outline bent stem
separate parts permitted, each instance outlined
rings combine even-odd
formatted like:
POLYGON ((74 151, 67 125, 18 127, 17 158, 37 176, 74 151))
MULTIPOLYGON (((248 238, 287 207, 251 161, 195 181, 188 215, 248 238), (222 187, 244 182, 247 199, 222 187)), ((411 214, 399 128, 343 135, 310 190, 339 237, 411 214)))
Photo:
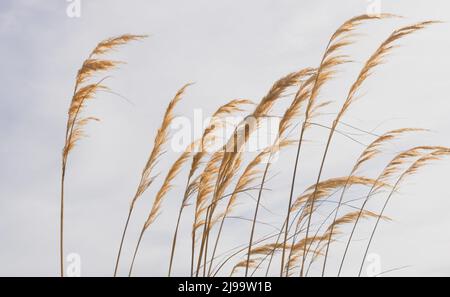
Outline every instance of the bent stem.
MULTIPOLYGON (((270 254, 270 258, 267 266, 266 271, 265 277, 269 277, 268 276, 270 269, 274 257, 275 251, 276 253, 276 248, 273 248, 271 252, 268 254, 270 254)), ((286 220, 286 218, 283 224, 280 229, 281 231, 278 233, 275 245, 279 245, 278 244, 283 233, 283 229, 285 228, 286 220)), ((292 239, 294 240, 297 234, 297 227, 296 230, 295 234, 288 238, 288 239, 292 239)), ((288 227, 288 231, 291 230, 293 224, 290 224, 292 225, 288 227)), ((268 258, 268 255, 264 258, 264 262, 267 256, 268 258)), ((256 270, 252 273, 254 274, 256 270)))
MULTIPOLYGON (((188 193, 190 181, 190 178, 188 178, 186 188, 183 199, 182 203, 179 210, 177 221, 172 242, 171 253, 168 272, 168 278, 169 276, 170 278, 172 269, 175 252, 176 245, 178 233, 180 223, 182 214, 184 209, 186 205, 186 201, 188 197, 188 193)), ((192 275, 192 266, 191 268, 191 277, 192 275)))
POLYGON ((64 160, 63 162, 62 169, 61 182, 61 186, 60 207, 60 276, 64 278, 64 190, 65 178, 66 166, 64 160))
MULTIPOLYGON (((328 153, 333 136, 338 122, 334 120, 333 124, 332 129, 331 129, 325 149, 320 168, 316 184, 315 183, 315 188, 314 193, 312 197, 312 201, 309 203, 310 205, 308 216, 308 221, 307 225, 305 238, 308 238, 311 225, 311 223, 314 207, 316 196, 317 196, 318 188, 321 178, 323 172, 324 166, 328 153)), ((304 271, 304 267, 307 254, 307 250, 310 248, 304 248, 303 251, 302 263, 301 267, 300 276, 303 276, 304 271)))
POLYGON ((171 275, 172 268, 175 251, 176 241, 177 243, 177 238, 179 227, 183 210, 183 207, 181 207, 179 211, 178 217, 173 239, 172 244, 170 260, 168 273, 168 277, 172 276, 171 275))
POLYGON ((194 230, 192 235, 191 250, 191 277, 195 276, 194 275, 194 271, 195 253, 195 240, 196 242, 195 230, 194 230))
MULTIPOLYGON (((223 215, 222 218, 216 238, 212 255, 211 256, 211 260, 208 262, 210 263, 208 271, 208 276, 210 276, 213 271, 212 270, 213 262, 212 260, 216 258, 215 256, 217 251, 218 245, 223 229, 225 220, 227 217, 227 215, 223 215)), ((226 195, 222 198, 232 195, 236 193, 245 192, 250 189, 252 188, 248 188, 243 190, 234 192, 231 194, 226 195)), ((260 189, 260 187, 263 187, 264 182, 265 178, 264 178, 261 185, 257 188, 258 192, 259 190, 263 190, 265 188, 260 189)), ((229 207, 230 209, 230 205, 227 206, 228 210, 225 210, 225 214, 228 213, 229 207)))
POLYGON ((114 273, 114 277, 118 276, 117 275, 118 267, 120 260, 120 258, 124 241, 124 239, 126 235, 127 230, 130 219, 134 208, 133 204, 130 208, 123 231, 121 240, 117 257, 115 267, 114 273))
POLYGON ((134 265, 136 256, 140 246, 140 244, 142 240, 145 230, 145 228, 143 228, 141 232, 135 249, 131 265, 130 266, 128 277, 131 277, 132 272, 134 265))
POLYGON ((353 227, 346 245, 342 259, 339 267, 338 274, 338 278, 341 274, 343 266, 344 263, 349 249, 350 244, 352 240, 357 226, 361 218, 362 214, 365 209, 366 206, 372 195, 375 188, 375 186, 378 182, 380 178, 378 178, 375 183, 372 187, 364 201, 359 210, 358 216, 353 225, 353 227))
MULTIPOLYGON (((342 192, 337 206, 334 215, 333 221, 331 225, 330 235, 329 235, 326 246, 326 251, 324 257, 324 261, 322 271, 322 277, 326 276, 325 275, 327 261, 329 253, 329 250, 331 243, 332 238, 334 234, 334 228, 335 223, 337 220, 339 211, 343 201, 344 195, 347 189, 348 185, 350 181, 351 175, 350 175, 347 180, 342 192)), ((359 214, 358 218, 359 220, 359 216, 362 214, 359 214)))
POLYGON ((220 226, 218 232, 211 258, 210 264, 208 270, 208 277, 211 273, 213 263, 212 259, 213 260, 217 251, 217 249, 219 241, 223 228, 226 217, 225 214, 222 218, 220 226))
MULTIPOLYGON (((287 212, 285 223, 284 238, 283 242, 282 255, 281 264, 280 277, 284 276, 283 275, 285 259, 286 248, 288 237, 289 228, 290 214, 292 206, 292 203, 294 191, 297 172, 298 166, 301 150, 303 139, 306 128, 306 121, 305 121, 302 127, 302 128, 298 144, 296 157, 293 174, 291 185, 290 194, 287 212)), ((280 234, 283 232, 281 229, 280 234)))
POLYGON ((250 236, 248 249, 246 266, 245 273, 245 277, 249 276, 248 275, 249 266, 250 262, 251 250, 253 242, 255 228, 256 226, 257 217, 260 204, 260 201, 262 196, 262 192, 267 173, 270 165, 270 159, 266 165, 262 180, 259 191, 255 209, 254 217, 253 219, 251 232, 250 236))
POLYGON ((358 277, 360 277, 362 272, 367 255, 377 229, 380 221, 383 217, 386 208, 393 195, 406 175, 408 174, 408 170, 402 174, 396 182, 391 191, 383 206, 382 210, 378 216, 376 223, 372 232, 367 246, 364 254, 360 268, 358 275, 358 277))
POLYGON ((206 235, 206 244, 204 252, 203 267, 203 277, 206 277, 206 268, 208 255, 208 251, 207 247, 208 249, 209 236, 209 232, 207 232, 206 235))
MULTIPOLYGON (((201 264, 201 261, 203 256, 204 246, 203 242, 205 241, 206 237, 207 222, 209 215, 210 210, 210 206, 209 205, 206 211, 205 218, 205 219, 202 237, 202 244, 200 245, 200 249, 197 263, 196 272, 196 277, 198 277, 201 264)), ((193 246, 195 245, 195 241, 193 241, 193 246)), ((195 228, 194 231, 195 233, 195 228)))

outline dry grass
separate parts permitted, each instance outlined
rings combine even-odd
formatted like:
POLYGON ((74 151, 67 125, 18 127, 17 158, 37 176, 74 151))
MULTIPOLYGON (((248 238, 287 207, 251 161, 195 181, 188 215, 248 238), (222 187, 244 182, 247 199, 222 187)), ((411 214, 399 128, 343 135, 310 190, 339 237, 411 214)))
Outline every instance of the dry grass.
POLYGON ((75 81, 74 93, 69 108, 66 129, 65 142, 62 159, 61 192, 60 245, 60 274, 64 277, 64 191, 65 177, 68 159, 70 153, 78 141, 85 135, 83 130, 86 124, 92 121, 99 121, 94 117, 87 117, 82 115, 88 101, 94 98, 98 91, 104 91, 109 89, 103 83, 106 78, 94 81, 95 75, 112 70, 122 62, 103 59, 104 55, 113 50, 132 41, 139 40, 146 37, 141 35, 133 35, 127 34, 102 41, 97 45, 84 62, 78 72, 75 81))
MULTIPOLYGON (((327 261, 331 255, 341 259, 338 274, 340 275, 356 230, 362 219, 375 221, 359 271, 359 277, 380 222, 390 220, 384 214, 389 203, 405 179, 433 161, 437 161, 450 154, 450 149, 439 146, 416 146, 396 154, 375 177, 361 173, 369 162, 380 162, 381 156, 388 156, 387 145, 405 136, 425 132, 421 129, 404 128, 388 131, 381 135, 366 134, 374 138, 363 150, 346 176, 322 179, 333 145, 333 139, 337 133, 348 136, 338 130, 344 118, 358 99, 361 88, 377 67, 386 62, 386 58, 402 39, 435 23, 431 21, 421 22, 395 30, 366 61, 335 114, 333 123, 314 123, 331 101, 322 101, 320 94, 324 86, 336 76, 338 69, 349 61, 344 50, 357 41, 355 32, 362 23, 394 17, 385 13, 378 16, 362 15, 346 21, 333 33, 317 68, 306 68, 290 73, 275 82, 266 95, 248 113, 244 107, 253 106, 252 101, 245 99, 233 100, 218 108, 200 138, 189 145, 168 170, 164 179, 152 202, 152 206, 142 226, 129 271, 130 276, 144 233, 155 223, 178 176, 185 167, 187 174, 182 196, 172 195, 172 202, 180 205, 174 220, 174 230, 168 263, 170 277, 175 267, 177 241, 180 237, 180 224, 186 212, 191 209, 191 231, 188 235, 190 257, 190 276, 236 275, 241 272, 246 276, 253 276, 264 268, 266 277, 273 274, 271 267, 279 262, 279 276, 308 276, 317 262, 322 276, 327 276, 327 261), (293 163, 288 197, 270 195, 286 204, 286 212, 280 216, 279 227, 271 223, 276 217, 260 217, 270 173, 273 166, 272 158, 276 153, 296 144, 296 156, 282 155, 293 163), (306 143, 305 136, 314 126, 328 128, 324 151, 319 153, 318 173, 312 185, 302 190, 297 190, 301 156, 306 143), (276 141, 254 155, 245 152, 245 148, 252 134, 259 130, 262 119, 275 116, 273 109, 282 100, 290 100, 280 119, 276 141), (243 227, 239 232, 240 246, 231 249, 223 247, 227 223, 237 209, 241 212, 250 213, 249 218, 237 217, 241 222, 249 221, 248 234, 243 227), (222 121, 225 116, 243 114, 245 119, 236 126, 232 134, 219 149, 210 150, 210 146, 226 125, 222 121), (379 211, 369 210, 368 203, 377 194, 386 194, 383 206, 379 211), (345 239, 345 252, 341 255, 336 253, 337 236, 345 239), (258 238, 257 228, 274 227, 274 232, 258 238), (350 194, 350 188, 358 189, 358 193, 364 193, 361 199, 346 199, 350 194), (242 197, 253 191, 257 194, 254 205, 242 197), (346 236, 346 226, 351 230, 346 236), (296 137, 290 137, 293 130, 296 137)), ((68 155, 83 133, 83 126, 96 118, 80 116, 87 100, 92 98, 98 91, 107 90, 102 81, 89 83, 96 73, 111 70, 121 62, 99 59, 105 54, 117 46, 139 39, 144 36, 126 35, 101 42, 84 63, 77 76, 75 90, 69 112, 62 167, 61 218, 61 274, 62 276, 64 179, 68 155)), ((190 84, 180 89, 169 103, 143 171, 136 192, 131 201, 117 256, 114 276, 116 276, 129 222, 138 200, 143 198, 157 177, 155 167, 170 137, 169 127, 174 117, 174 111, 190 84)))

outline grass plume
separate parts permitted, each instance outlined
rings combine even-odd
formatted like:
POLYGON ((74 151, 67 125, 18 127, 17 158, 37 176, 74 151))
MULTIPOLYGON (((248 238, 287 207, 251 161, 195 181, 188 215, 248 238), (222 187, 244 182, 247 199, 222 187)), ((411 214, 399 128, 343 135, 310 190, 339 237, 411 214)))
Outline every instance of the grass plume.
POLYGON ((191 84, 186 84, 178 91, 167 107, 163 119, 162 123, 156 134, 153 147, 141 175, 141 179, 137 188, 137 190, 131 202, 126 221, 122 234, 115 266, 114 276, 116 276, 124 241, 128 227, 129 222, 133 212, 136 202, 151 185, 157 176, 153 172, 154 168, 163 152, 164 146, 168 140, 169 128, 174 116, 174 110, 176 106, 180 101, 185 91, 191 84))
MULTIPOLYGON (((217 108, 205 126, 202 134, 189 145, 167 169, 160 186, 152 195, 154 199, 140 230, 128 274, 132 275, 144 234, 155 225, 168 199, 177 205, 168 259, 168 277, 180 266, 176 252, 183 248, 190 253, 185 266, 190 266, 190 276, 214 277, 220 275, 234 276, 242 274, 247 277, 262 274, 268 276, 273 273, 282 277, 298 276, 305 277, 313 273, 326 276, 330 265, 329 257, 336 256, 335 242, 344 238, 345 248, 337 268, 340 277, 359 223, 364 219, 374 222, 359 270, 360 277, 366 257, 381 222, 391 220, 384 213, 405 179, 415 174, 433 161, 439 161, 450 154, 450 149, 442 146, 417 144, 398 152, 388 151, 388 144, 397 143, 404 136, 415 135, 426 130, 414 128, 393 129, 386 132, 372 131, 346 124, 344 119, 358 99, 365 83, 398 45, 402 39, 432 25, 434 21, 421 22, 398 29, 388 36, 365 61, 335 112, 329 114, 325 107, 334 102, 321 99, 325 87, 350 60, 344 51, 358 40, 356 33, 360 26, 371 21, 394 17, 389 14, 361 15, 345 21, 331 36, 316 68, 299 68, 274 82, 267 92, 256 104, 246 99, 231 100, 217 108), (364 147, 348 171, 324 178, 337 136, 342 136, 364 147), (274 155, 291 146, 295 149, 294 155, 281 156, 293 162, 284 200, 271 188, 271 173, 275 170, 274 155), (327 132, 322 147, 312 153, 319 159, 312 181, 307 180, 307 171, 301 174, 308 186, 300 188, 298 180, 300 168, 305 169, 307 138, 314 126, 327 132), (263 119, 280 119, 274 130, 275 140, 259 151, 247 154, 246 148, 251 144, 251 136, 263 130, 263 119), (385 195, 379 209, 373 210, 368 207, 373 197, 385 195), (229 249, 224 237, 231 231, 234 239, 240 244, 229 249), (369 163, 381 162, 381 170, 367 173, 369 163), (172 190, 180 178, 184 186, 178 194, 172 190), (243 116, 242 121, 231 123, 226 117, 238 115, 243 116), (332 115, 332 123, 323 123, 321 115, 332 115), (279 215, 270 202, 283 206, 279 215), (182 235, 190 242, 185 245, 178 244, 182 235), (233 221, 238 222, 239 232, 232 230, 233 221), (268 192, 272 192, 271 201, 263 199, 268 192), (253 199, 244 202, 244 194, 253 199), (277 107, 285 108, 279 116, 277 107), (182 231, 186 225, 189 229, 185 235, 182 231), (185 172, 187 177, 181 177, 180 172, 185 172), (189 221, 184 222, 189 212, 189 221), (226 133, 226 139, 220 139, 226 133)), ((104 83, 106 77, 96 79, 96 75, 107 73, 122 63, 104 58, 111 50, 146 36, 124 35, 103 41, 92 51, 77 74, 73 97, 69 108, 64 149, 62 157, 60 238, 61 276, 64 275, 63 257, 64 185, 68 157, 80 139, 85 135, 84 127, 98 118, 83 115, 88 102, 100 91, 110 91, 104 83)), ((114 273, 116 277, 131 216, 141 198, 149 192, 160 173, 155 171, 171 137, 169 128, 175 117, 175 111, 191 84, 185 84, 175 95, 167 106, 130 204, 117 255, 114 273)), ((323 140, 310 137, 318 143, 323 140)))
POLYGON ((79 140, 85 136, 84 128, 90 122, 100 120, 97 118, 83 115, 87 102, 95 97, 99 91, 107 91, 108 87, 103 84, 105 78, 93 82, 95 75, 107 72, 113 69, 122 62, 105 59, 104 55, 117 48, 130 42, 145 38, 147 36, 141 35, 136 35, 127 34, 107 39, 99 43, 91 52, 78 71, 75 81, 75 85, 73 94, 68 113, 68 118, 66 126, 65 142, 62 157, 61 189, 60 204, 60 276, 64 277, 64 189, 67 164, 69 155, 79 140))

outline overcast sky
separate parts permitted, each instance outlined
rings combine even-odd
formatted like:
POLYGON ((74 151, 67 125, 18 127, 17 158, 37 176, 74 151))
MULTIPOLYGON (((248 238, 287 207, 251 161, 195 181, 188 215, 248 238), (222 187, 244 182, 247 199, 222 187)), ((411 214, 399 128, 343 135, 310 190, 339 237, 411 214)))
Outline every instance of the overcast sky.
MULTIPOLYGON (((0 276, 54 276, 58 275, 59 185, 60 166, 67 112, 77 69, 93 47, 102 39, 124 33, 149 34, 149 39, 127 45, 111 56, 126 61, 108 82, 108 86, 128 100, 109 94, 102 94, 88 105, 89 113, 103 120, 88 127, 89 138, 82 140, 70 156, 66 192, 66 252, 81 255, 83 276, 107 276, 112 274, 118 245, 126 213, 166 105, 177 89, 187 82, 195 82, 175 113, 192 118, 194 109, 201 109, 206 116, 220 105, 234 98, 260 99, 275 80, 288 73, 306 67, 317 67, 330 34, 346 19, 366 12, 373 1, 351 0, 340 1, 256 0, 239 1, 81 0, 81 18, 70 18, 66 12, 69 2, 62 0, 5 0, 0 2, 0 259, 0 276)), ((450 2, 443 0, 424 1, 416 0, 381 0, 381 10, 406 17, 402 19, 378 21, 362 26, 357 41, 347 52, 354 62, 340 69, 337 80, 323 90, 321 99, 341 101, 362 63, 393 30, 403 25, 429 19, 445 21, 413 36, 407 37, 362 89, 365 96, 350 110, 344 122, 377 133, 400 127, 423 127, 432 131, 404 139, 403 145, 426 144, 450 145, 449 91, 450 47, 450 2)), ((390 206, 388 214, 394 221, 381 226, 371 250, 380 256, 383 271, 408 266, 389 275, 427 276, 440 275, 450 276, 450 216, 450 191, 447 185, 450 164, 448 160, 426 170, 408 181, 390 206)), ((164 204, 162 214, 146 235, 136 265, 136 275, 165 275, 175 215, 185 175, 184 171, 175 188, 164 204)), ((269 186, 273 191, 265 201, 278 216, 283 213, 294 150, 287 150, 273 172, 269 186)), ((324 172, 324 178, 346 174, 362 147, 346 138, 338 137, 324 172)), ((142 199, 130 228, 120 272, 125 275, 139 230, 156 193, 153 187, 142 199)), ((313 180, 319 166, 315 160, 322 150, 324 133, 316 129, 307 137, 311 142, 303 167, 303 178, 298 183, 298 194, 313 180)), ((184 221, 176 261, 176 275, 186 275, 189 265, 189 216, 184 221)), ((350 257, 347 274, 354 274, 362 254, 355 248, 355 256, 350 257)), ((160 165, 161 172, 176 155, 169 150, 160 165)), ((228 230, 224 241, 239 244, 234 233, 228 230)), ((234 225, 245 232, 250 225, 242 220, 234 225)), ((354 135, 366 143, 371 139, 361 135, 354 135)), ((358 241, 367 239, 367 233, 356 236, 358 241)), ((339 261, 337 255, 330 260, 334 265, 339 261)), ((240 215, 250 217, 250 212, 242 211, 240 215)), ((282 222, 280 215, 270 222, 282 222)), ((404 147, 400 144, 391 151, 404 147)))

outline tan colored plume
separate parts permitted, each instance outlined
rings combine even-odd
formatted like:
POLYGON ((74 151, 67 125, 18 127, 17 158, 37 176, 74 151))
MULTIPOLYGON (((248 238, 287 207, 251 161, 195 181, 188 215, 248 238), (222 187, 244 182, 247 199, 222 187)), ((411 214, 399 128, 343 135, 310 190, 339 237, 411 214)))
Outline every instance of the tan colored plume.
POLYGON ((146 229, 152 224, 158 215, 164 198, 172 187, 172 182, 181 170, 183 165, 188 161, 192 154, 193 150, 195 147, 196 143, 194 142, 186 148, 182 155, 180 156, 170 168, 161 188, 158 192, 153 203, 153 205, 144 227, 146 229))
POLYGON ((147 162, 143 170, 140 182, 136 193, 133 199, 131 204, 131 208, 133 208, 135 203, 143 193, 147 190, 154 180, 156 176, 151 174, 159 158, 163 152, 163 145, 167 142, 168 138, 169 128, 172 121, 174 117, 174 109, 181 99, 186 89, 191 85, 191 83, 185 85, 178 91, 174 97, 170 102, 167 108, 161 125, 157 132, 157 134, 154 141, 154 145, 147 162))

